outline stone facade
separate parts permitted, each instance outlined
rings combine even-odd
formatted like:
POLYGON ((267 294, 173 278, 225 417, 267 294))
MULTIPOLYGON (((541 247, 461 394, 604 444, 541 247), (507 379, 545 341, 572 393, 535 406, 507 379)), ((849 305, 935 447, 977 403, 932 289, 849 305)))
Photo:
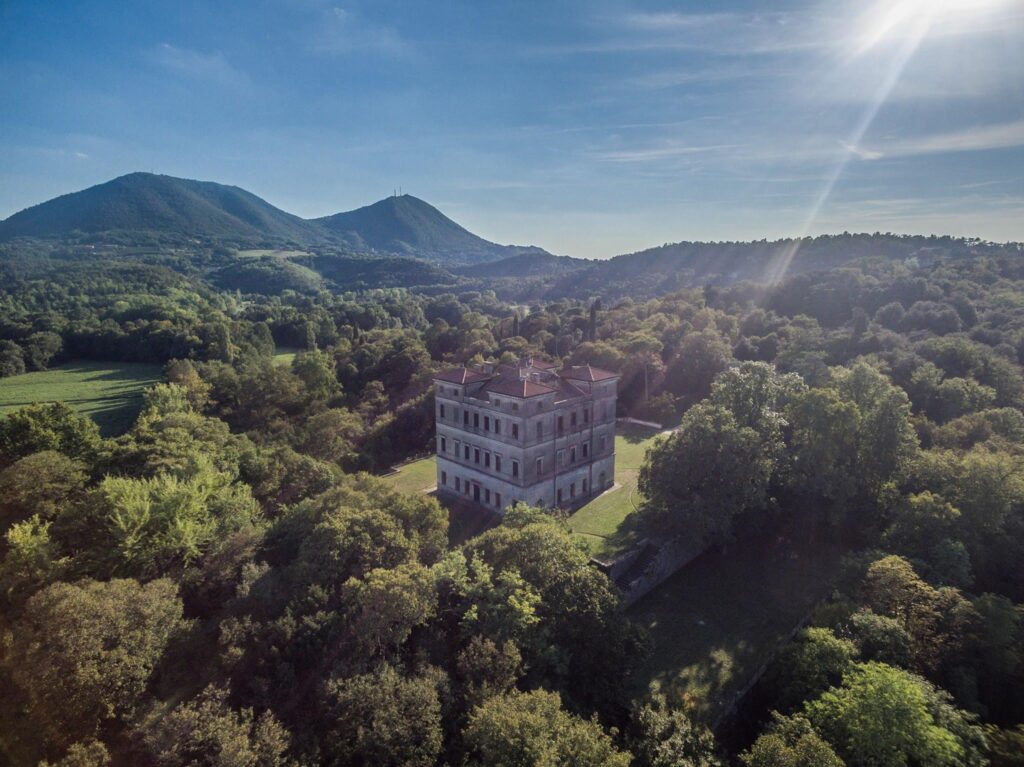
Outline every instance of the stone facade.
POLYGON ((438 493, 470 500, 499 512, 520 500, 534 506, 574 508, 614 484, 614 445, 617 375, 585 365, 557 370, 548 363, 525 360, 518 365, 483 366, 477 369, 457 368, 435 376, 437 480, 438 493))

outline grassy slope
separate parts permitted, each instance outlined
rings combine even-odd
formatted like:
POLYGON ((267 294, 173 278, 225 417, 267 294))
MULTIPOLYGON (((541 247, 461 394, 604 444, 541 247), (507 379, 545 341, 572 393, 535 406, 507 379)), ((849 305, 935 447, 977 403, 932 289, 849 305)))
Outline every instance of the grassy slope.
POLYGON ((585 541, 594 556, 611 556, 627 547, 635 535, 627 520, 639 502, 637 495, 637 482, 640 468, 647 450, 658 436, 649 429, 628 425, 618 428, 616 436, 616 455, 615 476, 616 488, 603 494, 579 509, 569 519, 570 528, 585 541))
POLYGON ((825 596, 838 569, 840 552, 832 547, 801 545, 777 539, 734 547, 725 554, 711 550, 677 573, 629 609, 630 617, 649 630, 654 643, 653 654, 642 667, 638 682, 643 686, 680 692, 692 699, 700 716, 712 722, 774 652, 778 645, 818 600, 825 596))
POLYGON ((56 367, 49 370, 0 379, 0 413, 36 402, 63 401, 95 420, 105 436, 121 433, 130 426, 141 406, 143 389, 162 379, 161 366, 132 363, 75 362, 56 367))

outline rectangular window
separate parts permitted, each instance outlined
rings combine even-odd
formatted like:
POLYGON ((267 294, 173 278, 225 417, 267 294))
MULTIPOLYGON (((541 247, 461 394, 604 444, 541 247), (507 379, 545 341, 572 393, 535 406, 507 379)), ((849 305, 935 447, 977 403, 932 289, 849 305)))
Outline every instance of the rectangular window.
POLYGON ((512 405, 512 410, 514 411, 518 411, 519 407, 518 403, 517 402, 513 402, 512 405))
POLYGON ((474 448, 474 462, 477 464, 481 463, 480 462, 480 451, 478 448, 474 448))
POLYGON ((501 424, 500 419, 495 418, 494 423, 494 433, 500 435, 501 433, 501 424))
POLYGON ((502 509, 502 500, 501 493, 495 492, 495 505, 498 509, 502 509))
POLYGON ((606 445, 606 437, 602 434, 599 441, 599 451, 603 453, 605 449, 606 445))
POLYGON ((484 430, 486 431, 490 431, 490 420, 489 416, 485 416, 484 419, 484 430))
POLYGON ((564 450, 558 450, 556 454, 556 465, 561 466, 565 465, 564 454, 564 450))
POLYGON ((447 486, 447 477, 446 472, 442 471, 441 476, 441 482, 442 486, 447 486))
POLYGON ((582 491, 585 495, 588 491, 588 482, 587 478, 583 478, 582 483, 582 491))
POLYGON ((575 463, 577 454, 576 447, 572 446, 570 449, 570 463, 575 463))
POLYGON ((440 451, 443 453, 447 452, 446 443, 446 438, 441 436, 440 441, 440 451))
POLYGON ((519 431, 518 424, 513 423, 512 428, 512 438, 518 441, 519 435, 519 431))
POLYGON ((444 417, 445 419, 445 406, 442 402, 439 405, 439 418, 443 419, 444 417))
POLYGON ((470 456, 470 448, 468 445, 464 445, 464 458, 465 460, 469 460, 470 456))
POLYGON ((564 432, 564 417, 560 414, 557 419, 557 430, 560 435, 564 432))
POLYGON ((464 409, 463 414, 463 424, 468 427, 469 423, 469 411, 464 409))
POLYGON ((539 456, 536 460, 536 471, 538 476, 543 475, 543 458, 539 456))
POLYGON ((513 478, 519 478, 519 462, 513 459, 512 464, 512 474, 513 478))
POLYGON ((491 493, 490 489, 485 488, 485 502, 490 503, 491 497, 491 493))
POLYGON ((491 460, 491 455, 489 452, 485 452, 484 455, 484 463, 485 467, 489 468, 490 466, 491 460))
POLYGON ((557 503, 561 505, 563 498, 563 490, 564 489, 560 488, 557 491, 557 503))
POLYGON ((455 490, 457 491, 461 491, 461 481, 459 477, 455 477, 455 490))
POLYGON ((589 451, 589 443, 585 442, 582 445, 582 455, 585 460, 588 457, 589 451))
POLYGON ((473 424, 474 428, 479 428, 480 422, 479 413, 474 413, 473 416, 473 424))
POLYGON ((574 427, 575 426, 577 425, 577 413, 578 412, 574 411, 570 414, 570 425, 574 427))
POLYGON ((584 424, 590 423, 589 422, 589 409, 584 407, 583 412, 583 420, 584 424))
POLYGON ((571 483, 570 486, 570 499, 575 498, 575 490, 576 486, 575 483, 571 483))
POLYGON ((501 468, 502 460, 501 456, 496 454, 495 457, 495 471, 501 473, 501 468))

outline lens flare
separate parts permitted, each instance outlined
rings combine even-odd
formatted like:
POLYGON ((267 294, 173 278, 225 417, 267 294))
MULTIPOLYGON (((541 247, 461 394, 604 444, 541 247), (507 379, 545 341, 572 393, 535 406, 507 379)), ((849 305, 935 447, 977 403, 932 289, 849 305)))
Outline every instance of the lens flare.
POLYGON ((874 4, 865 15, 851 46, 855 57, 860 57, 885 44, 894 44, 898 46, 889 66, 872 99, 845 141, 840 142, 841 152, 810 208, 797 237, 772 260, 767 269, 769 281, 774 285, 784 278, 805 237, 809 233, 851 160, 863 154, 860 143, 899 81, 907 65, 921 44, 938 24, 957 23, 996 10, 1009 0, 890 0, 883 0, 874 4))

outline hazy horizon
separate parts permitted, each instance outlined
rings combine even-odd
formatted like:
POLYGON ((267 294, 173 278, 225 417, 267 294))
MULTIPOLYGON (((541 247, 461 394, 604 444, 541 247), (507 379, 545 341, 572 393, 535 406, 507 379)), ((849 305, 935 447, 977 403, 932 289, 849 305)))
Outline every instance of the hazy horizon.
POLYGON ((16 1, 0 5, 0 93, 6 106, 0 141, 0 219, 50 198, 139 170, 237 185, 296 215, 311 218, 368 205, 399 188, 434 205, 469 230, 494 242, 537 245, 556 254, 603 258, 670 242, 774 239, 848 231, 969 236, 996 241, 1024 241, 1024 4, 1016 0, 904 0, 868 4, 803 2, 580 3, 519 5, 346 3, 288 0, 256 8, 246 4, 137 4, 128 12, 107 1, 56 8, 16 1))

